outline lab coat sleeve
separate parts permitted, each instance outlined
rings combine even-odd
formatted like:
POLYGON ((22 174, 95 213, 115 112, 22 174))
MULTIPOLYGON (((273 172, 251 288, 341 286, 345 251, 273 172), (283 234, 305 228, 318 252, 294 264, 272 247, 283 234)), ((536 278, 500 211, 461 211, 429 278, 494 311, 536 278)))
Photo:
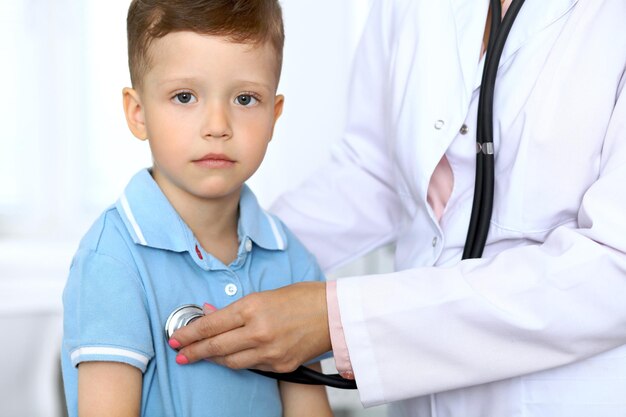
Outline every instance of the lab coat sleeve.
POLYGON ((626 96, 623 79, 611 120, 605 137, 599 178, 585 193, 578 215, 578 228, 558 227, 542 243, 506 250, 491 258, 463 261, 450 268, 418 268, 390 274, 347 278, 338 281, 337 290, 343 326, 362 402, 367 406, 499 380, 576 362, 626 344, 626 173, 626 96))
POLYGON ((388 2, 376 2, 364 31, 364 35, 356 54, 348 104, 347 126, 344 138, 332 151, 332 159, 296 190, 285 194, 274 203, 271 210, 281 218, 317 258, 323 270, 329 270, 395 239, 398 213, 402 209, 393 186, 394 174, 385 133, 389 106, 385 92, 389 77, 386 62, 388 55, 388 29, 385 22, 390 22, 383 15, 390 12, 388 2))

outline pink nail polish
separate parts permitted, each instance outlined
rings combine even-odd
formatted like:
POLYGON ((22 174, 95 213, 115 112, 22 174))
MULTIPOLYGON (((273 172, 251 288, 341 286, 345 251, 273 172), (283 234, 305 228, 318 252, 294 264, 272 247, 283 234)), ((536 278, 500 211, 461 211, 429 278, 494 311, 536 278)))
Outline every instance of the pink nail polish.
POLYGON ((184 365, 189 363, 189 361, 184 355, 180 354, 179 353, 176 357, 176 363, 180 365, 184 365))
POLYGON ((170 338, 168 342, 169 346, 174 349, 178 349, 182 346, 181 343, 176 340, 172 338, 170 338))
POLYGON ((208 303, 204 303, 204 309, 206 313, 207 309, 209 312, 213 312, 217 310, 218 309, 214 306, 208 303))

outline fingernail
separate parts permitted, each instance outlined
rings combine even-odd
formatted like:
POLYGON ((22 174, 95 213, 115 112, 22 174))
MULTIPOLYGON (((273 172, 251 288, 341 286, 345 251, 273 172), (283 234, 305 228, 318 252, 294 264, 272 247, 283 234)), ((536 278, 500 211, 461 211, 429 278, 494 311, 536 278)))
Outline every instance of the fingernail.
POLYGON ((182 346, 181 343, 176 340, 172 338, 170 338, 168 342, 169 346, 174 349, 178 349, 182 346))
POLYGON ((206 314, 208 310, 208 312, 213 312, 217 310, 218 309, 214 306, 208 303, 204 303, 203 308, 203 309, 206 314))
POLYGON ((179 353, 176 357, 176 363, 180 365, 184 365, 189 363, 189 361, 184 355, 180 354, 179 353))

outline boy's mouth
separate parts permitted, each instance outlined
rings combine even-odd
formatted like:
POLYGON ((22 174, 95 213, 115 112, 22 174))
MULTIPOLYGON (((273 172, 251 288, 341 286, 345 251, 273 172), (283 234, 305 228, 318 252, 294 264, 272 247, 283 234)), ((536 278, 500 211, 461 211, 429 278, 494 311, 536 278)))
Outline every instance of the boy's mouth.
POLYGON ((204 167, 211 168, 225 168, 233 166, 235 163, 235 161, 223 154, 210 153, 200 158, 193 161, 194 163, 204 167))

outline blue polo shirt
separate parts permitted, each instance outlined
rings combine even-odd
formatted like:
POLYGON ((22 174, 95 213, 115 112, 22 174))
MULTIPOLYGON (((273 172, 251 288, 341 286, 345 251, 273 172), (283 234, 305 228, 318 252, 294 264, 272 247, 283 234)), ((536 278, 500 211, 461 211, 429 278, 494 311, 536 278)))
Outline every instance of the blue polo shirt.
POLYGON ((203 250, 189 228, 170 204, 147 170, 142 170, 133 177, 119 201, 104 212, 84 237, 73 260, 63 297, 64 307, 64 335, 62 351, 62 364, 67 403, 70 417, 77 417, 77 364, 86 361, 111 361, 127 363, 143 371, 141 415, 150 417, 197 416, 281 416, 282 408, 277 382, 245 370, 235 371, 205 361, 181 367, 175 363, 176 352, 168 346, 164 331, 166 320, 172 311, 181 305, 209 303, 221 308, 252 292, 274 289, 299 281, 322 281, 324 277, 313 257, 279 220, 261 208, 251 190, 245 184, 241 192, 238 227, 239 245, 237 259, 227 266, 203 250))

